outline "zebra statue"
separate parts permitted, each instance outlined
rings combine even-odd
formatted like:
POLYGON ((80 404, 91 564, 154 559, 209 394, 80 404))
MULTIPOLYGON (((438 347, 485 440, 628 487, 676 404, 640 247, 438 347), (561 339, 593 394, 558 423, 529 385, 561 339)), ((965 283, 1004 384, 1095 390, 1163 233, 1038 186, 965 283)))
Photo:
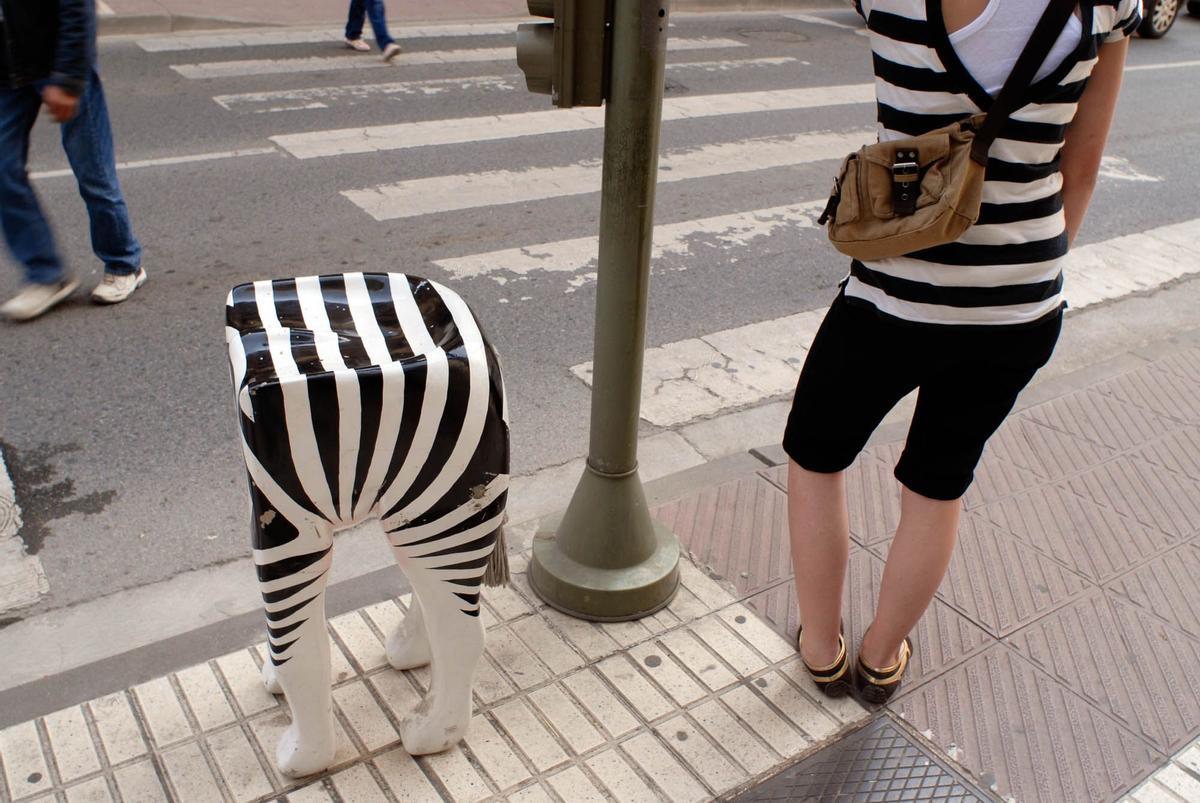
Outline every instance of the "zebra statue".
POLYGON ((276 760, 282 773, 295 777, 326 770, 334 761, 330 652, 324 602, 334 532, 377 517, 414 592, 408 616, 386 642, 388 661, 399 670, 431 664, 430 692, 400 726, 403 745, 413 755, 447 750, 464 736, 470 720, 472 679, 485 642, 479 613, 481 584, 498 585, 509 580, 502 528, 509 481, 509 436, 506 397, 498 358, 463 299, 435 282, 399 274, 348 274, 248 283, 234 288, 228 297, 226 334, 251 497, 253 553, 266 612, 270 656, 262 673, 269 691, 286 695, 293 721, 278 743, 276 760))

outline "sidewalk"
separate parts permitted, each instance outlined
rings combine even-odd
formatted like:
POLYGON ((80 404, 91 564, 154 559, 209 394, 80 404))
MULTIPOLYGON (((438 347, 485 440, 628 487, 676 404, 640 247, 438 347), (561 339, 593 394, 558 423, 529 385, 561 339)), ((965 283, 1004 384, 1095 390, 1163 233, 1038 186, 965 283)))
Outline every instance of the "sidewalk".
MULTIPOLYGON (((402 614, 407 597, 353 611, 332 620, 338 721, 343 742, 339 765, 326 777, 290 783, 273 770, 274 739, 288 721, 285 708, 258 683, 261 644, 0 731, 4 800, 348 800, 703 800, 714 799, 1111 801, 1200 799, 1200 550, 1200 334, 1192 333, 1034 387, 994 441, 966 503, 960 546, 939 596, 913 636, 917 651, 902 693, 882 712, 820 697, 806 677, 792 647, 797 624, 786 529, 785 469, 777 447, 691 470, 674 479, 678 494, 654 511, 686 545, 682 589, 667 610, 643 622, 605 625, 575 621, 543 606, 526 586, 523 551, 514 557, 514 585, 484 593, 489 650, 477 676, 475 717, 466 743, 444 754, 414 760, 400 748, 396 724, 428 686, 428 670, 400 673, 387 668, 381 640, 402 614)), ((869 620, 899 501, 890 474, 903 432, 890 427, 850 471, 852 550, 846 608, 847 635, 856 642, 869 620)))

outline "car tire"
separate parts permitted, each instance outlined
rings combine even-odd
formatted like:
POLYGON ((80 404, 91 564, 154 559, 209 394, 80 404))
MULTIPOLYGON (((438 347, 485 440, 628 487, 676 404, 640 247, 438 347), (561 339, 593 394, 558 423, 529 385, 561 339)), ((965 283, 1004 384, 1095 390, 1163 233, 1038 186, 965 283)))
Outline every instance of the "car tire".
MULTIPOLYGON (((1142 38, 1155 39, 1163 37, 1174 23, 1180 9, 1181 0, 1144 0, 1143 20, 1138 29, 1138 33, 1142 38)), ((1196 0, 1189 0, 1189 8, 1196 3, 1196 0)))

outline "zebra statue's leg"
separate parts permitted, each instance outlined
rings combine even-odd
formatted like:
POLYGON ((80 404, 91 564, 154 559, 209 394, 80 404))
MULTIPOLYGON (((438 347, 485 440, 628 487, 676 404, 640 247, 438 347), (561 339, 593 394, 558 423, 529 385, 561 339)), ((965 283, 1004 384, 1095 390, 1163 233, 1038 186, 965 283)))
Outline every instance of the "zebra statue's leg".
POLYGON ((277 765, 282 773, 295 778, 324 770, 333 763, 336 748, 332 713, 330 647, 325 611, 325 590, 332 558, 332 528, 328 523, 307 518, 301 522, 290 522, 255 492, 255 560, 266 612, 268 631, 268 653, 262 676, 269 691, 284 693, 292 715, 292 723, 280 738, 276 752, 277 765))
POLYGON ((428 665, 431 661, 432 656, 428 633, 425 623, 419 597, 414 593, 411 598, 408 613, 389 636, 386 647, 387 657, 390 665, 397 670, 408 670, 428 665))

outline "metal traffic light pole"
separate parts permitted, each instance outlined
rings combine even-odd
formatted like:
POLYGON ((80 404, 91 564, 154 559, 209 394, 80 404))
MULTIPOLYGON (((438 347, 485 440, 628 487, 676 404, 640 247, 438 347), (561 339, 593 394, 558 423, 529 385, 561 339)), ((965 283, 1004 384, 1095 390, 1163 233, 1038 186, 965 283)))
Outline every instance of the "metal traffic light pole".
POLYGON ((668 0, 612 0, 611 65, 606 112, 590 442, 586 470, 562 519, 545 521, 534 540, 528 575, 533 589, 551 606, 581 618, 604 621, 633 619, 654 613, 670 601, 678 587, 679 544, 673 533, 652 519, 638 472, 637 448, 648 292, 668 22, 668 0))

